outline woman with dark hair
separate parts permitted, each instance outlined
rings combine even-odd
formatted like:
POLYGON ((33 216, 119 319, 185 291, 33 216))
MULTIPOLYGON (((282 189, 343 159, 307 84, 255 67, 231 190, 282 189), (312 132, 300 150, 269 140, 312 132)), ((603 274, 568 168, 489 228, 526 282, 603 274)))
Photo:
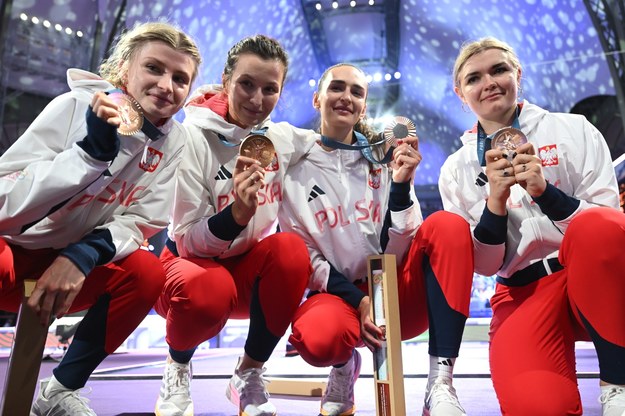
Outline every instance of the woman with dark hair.
POLYGON ((239 360, 227 390, 227 397, 244 415, 275 415, 276 409, 270 401, 263 378, 264 364, 287 329, 304 293, 310 272, 310 263, 304 242, 292 233, 274 233, 278 210, 283 198, 283 183, 287 167, 304 154, 313 143, 314 135, 311 131, 298 130, 286 123, 273 123, 268 119, 281 94, 288 68, 287 53, 276 40, 262 35, 246 37, 230 49, 223 73, 221 87, 203 86, 186 106, 185 124, 191 136, 177 176, 177 189, 167 245, 160 257, 168 275, 164 291, 154 308, 167 320, 167 340, 169 351, 161 391, 156 406, 156 415, 193 415, 193 403, 190 395, 191 359, 198 345, 218 334, 229 319, 251 319, 243 356, 239 360), (259 139, 265 165, 241 152, 243 140, 252 133, 271 139, 275 150, 259 139))

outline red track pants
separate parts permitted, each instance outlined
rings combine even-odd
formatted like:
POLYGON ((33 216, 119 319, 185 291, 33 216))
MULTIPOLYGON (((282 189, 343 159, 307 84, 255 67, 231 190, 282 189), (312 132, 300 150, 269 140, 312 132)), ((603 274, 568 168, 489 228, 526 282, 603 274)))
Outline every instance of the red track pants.
POLYGON ((227 259, 193 258, 176 257, 166 248, 160 256, 168 276, 163 292, 155 306, 156 311, 167 320, 166 341, 171 348, 180 351, 190 350, 219 333, 229 318, 242 319, 249 318, 249 306, 254 283, 259 277, 259 297, 267 327, 272 334, 279 337, 285 333, 296 309, 301 301, 309 278, 311 267, 307 249, 303 241, 295 234, 280 232, 263 239, 245 254, 227 259))
MULTIPOLYGON (((473 272, 473 246, 468 224, 459 216, 448 212, 440 211, 429 216, 420 227, 413 241, 398 275, 400 313, 402 339, 411 339, 425 331, 429 327, 426 289, 424 280, 423 261, 425 256, 429 257, 430 264, 447 302, 451 308, 468 318, 473 272)), ((335 295, 322 293, 306 299, 295 315, 290 342, 310 365, 321 367, 345 363, 351 356, 354 348, 361 344, 359 313, 350 305, 335 295)), ((366 283, 360 287, 366 294, 368 289, 366 283)), ((462 331, 457 338, 460 343, 462 331)), ((444 321, 440 328, 444 329, 444 321)))
MULTIPOLYGON (((70 308, 69 313, 85 310, 91 307, 102 294, 111 295, 106 321, 105 351, 110 354, 114 352, 136 328, 149 312, 160 293, 165 279, 164 271, 157 257, 144 250, 138 250, 125 258, 105 266, 96 267, 86 278, 82 288, 70 308)), ((0 309, 14 312, 18 310, 22 297, 21 283, 25 278, 34 279, 39 278, 58 255, 58 250, 47 249, 29 250, 16 246, 9 245, 5 240, 0 239, 0 305, 0 309)))
MULTIPOLYGON (((607 208, 593 208, 578 214, 566 230, 558 258, 564 269, 525 286, 519 287, 498 286, 492 299, 493 317, 491 325, 490 363, 493 381, 503 415, 516 416, 551 416, 582 415, 582 407, 576 377, 574 342, 578 340, 591 340, 580 317, 580 312, 600 337, 617 346, 625 347, 625 258, 623 251, 625 244, 625 215, 619 211, 607 208)), ((620 357, 620 363, 625 362, 625 348, 620 357)), ((602 365, 614 366, 616 361, 602 365)))

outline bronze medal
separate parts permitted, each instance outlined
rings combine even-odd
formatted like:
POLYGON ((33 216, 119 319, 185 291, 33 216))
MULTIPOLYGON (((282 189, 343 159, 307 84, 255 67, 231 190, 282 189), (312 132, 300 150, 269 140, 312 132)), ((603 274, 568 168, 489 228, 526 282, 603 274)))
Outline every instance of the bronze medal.
POLYGON ((260 162, 261 167, 264 168, 270 164, 274 157, 275 153, 275 148, 271 140, 266 136, 259 134, 252 134, 243 139, 240 146, 239 153, 240 155, 252 158, 260 162))
POLYGON ((409 119, 405 117, 401 116, 396 116, 385 126, 384 133, 384 138, 391 146, 396 147, 397 145, 397 141, 408 137, 416 137, 416 128, 414 123, 409 119))
POLYGON ((521 145, 527 142, 527 138, 524 133, 520 130, 512 127, 507 127, 500 129, 494 133, 491 144, 492 148, 501 150, 505 152, 512 153, 521 145))
POLYGON ((122 93, 117 92, 107 95, 119 106, 119 115, 121 122, 117 129, 119 134, 129 136, 140 132, 143 125, 143 113, 139 104, 131 97, 122 93))

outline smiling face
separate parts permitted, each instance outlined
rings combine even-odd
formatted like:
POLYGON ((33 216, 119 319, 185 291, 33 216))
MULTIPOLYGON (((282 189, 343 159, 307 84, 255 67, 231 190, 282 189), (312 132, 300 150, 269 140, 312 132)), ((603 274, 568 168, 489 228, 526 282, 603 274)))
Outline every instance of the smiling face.
POLYGON ((518 89, 521 76, 521 70, 516 68, 507 52, 496 48, 492 48, 476 54, 468 58, 458 73, 455 91, 461 100, 475 113, 482 124, 489 124, 506 126, 510 124, 516 108, 518 89))
POLYGON ((340 65, 329 70, 322 79, 318 89, 313 98, 313 106, 321 112, 321 133, 336 140, 351 140, 351 131, 355 124, 365 115, 368 86, 365 74, 356 68, 348 65, 340 65))
POLYGON ((263 59, 252 53, 245 53, 240 56, 232 73, 228 78, 224 76, 223 83, 224 91, 228 98, 228 117, 230 122, 243 128, 247 128, 257 125, 267 118, 276 106, 280 96, 285 73, 284 63, 276 59, 263 59))
POLYGON ((196 68, 196 62, 189 54, 178 51, 161 41, 146 42, 146 43, 132 55, 127 66, 127 74, 125 86, 127 93, 131 96, 140 104, 147 119, 156 125, 160 125, 181 109, 189 93, 192 81, 196 68))

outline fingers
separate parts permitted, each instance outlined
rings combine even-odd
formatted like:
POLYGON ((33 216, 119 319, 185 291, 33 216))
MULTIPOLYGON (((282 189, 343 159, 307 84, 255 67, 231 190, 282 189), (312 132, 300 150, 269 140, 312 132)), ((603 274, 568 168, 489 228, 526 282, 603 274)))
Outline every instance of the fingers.
POLYGON ((121 123, 121 119, 119 115, 119 106, 104 93, 100 91, 94 94, 91 105, 92 106, 92 110, 97 116, 99 118, 114 126, 119 126, 121 123))
POLYGON ((407 137, 403 139, 397 140, 398 147, 399 146, 405 143, 413 149, 417 151, 419 150, 419 140, 417 136, 410 136, 412 137, 407 137))
POLYGON ((258 182, 264 182, 264 172, 262 171, 255 171, 250 174, 248 179, 249 179, 252 184, 256 184, 258 182))
POLYGON ((393 160, 396 162, 416 162, 417 166, 420 161, 421 161, 422 157, 419 151, 412 146, 406 143, 404 143, 397 147, 393 152, 393 160))
POLYGON ((243 156, 238 156, 236 162, 234 172, 235 187, 239 187, 243 189, 247 189, 256 186, 259 190, 264 184, 265 171, 257 160, 243 156))
POLYGON ((361 331, 362 335, 361 336, 364 343, 371 351, 381 347, 381 342, 384 338, 384 332, 369 319, 366 319, 363 323, 361 331))
POLYGON ((39 316, 40 324, 46 327, 50 325, 52 313, 57 296, 55 293, 47 292, 44 290, 36 287, 35 289, 29 298, 27 304, 39 316))
POLYGON ((69 310, 74 301, 78 294, 78 291, 72 291, 65 297, 64 301, 60 302, 58 297, 57 302, 53 312, 53 317, 57 317, 57 318, 61 317, 66 314, 69 310))
POLYGON ((517 154, 536 155, 535 150, 532 144, 533 143, 527 142, 529 143, 524 143, 524 144, 517 147, 516 152, 517 154))
POLYGON ((260 169, 260 162, 252 158, 245 156, 239 155, 236 160, 234 171, 233 173, 235 176, 242 172, 249 170, 256 166, 260 169))

